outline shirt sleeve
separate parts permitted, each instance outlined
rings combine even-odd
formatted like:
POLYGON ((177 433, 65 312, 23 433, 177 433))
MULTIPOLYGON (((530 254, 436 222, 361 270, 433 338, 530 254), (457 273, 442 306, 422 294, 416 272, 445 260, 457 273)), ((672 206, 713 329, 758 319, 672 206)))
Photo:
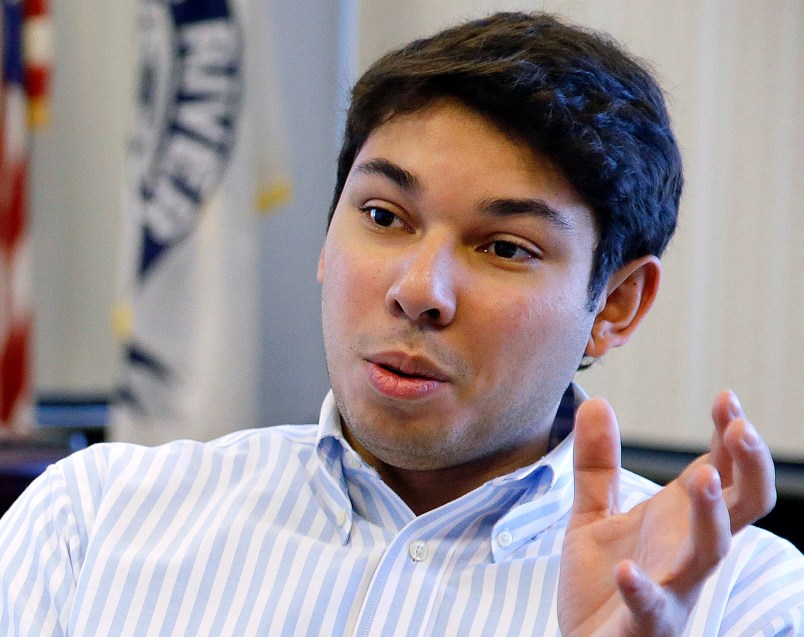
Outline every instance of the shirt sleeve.
POLYGON ((81 555, 79 534, 76 519, 62 465, 56 464, 51 466, 33 482, 0 520, 0 634, 11 637, 53 637, 65 635, 75 593, 77 563, 81 555))
POLYGON ((734 637, 793 637, 804 634, 804 557, 792 544, 762 529, 748 527, 735 536, 729 554, 705 586, 687 629, 686 636, 711 635, 734 637))
POLYGON ((752 533, 746 533, 743 542, 752 548, 752 559, 743 571, 734 589, 724 623, 733 626, 731 634, 740 635, 757 635, 779 637, 792 637, 804 634, 804 556, 790 543, 759 529, 752 529, 752 533))

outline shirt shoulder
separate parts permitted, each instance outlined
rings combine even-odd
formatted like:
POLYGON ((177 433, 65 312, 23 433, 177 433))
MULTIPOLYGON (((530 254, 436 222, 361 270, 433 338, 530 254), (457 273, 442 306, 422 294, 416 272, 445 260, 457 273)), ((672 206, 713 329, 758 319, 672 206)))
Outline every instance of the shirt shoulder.
POLYGON ((290 426, 238 432, 212 442, 176 441, 155 448, 125 443, 101 443, 75 453, 51 466, 31 484, 0 520, 0 635, 15 634, 14 626, 32 626, 21 634, 65 635, 80 586, 97 586, 98 578, 114 571, 122 556, 147 563, 155 542, 171 534, 180 538, 190 526, 210 532, 210 537, 236 537, 252 522, 252 518, 235 525, 236 512, 249 502, 254 510, 264 511, 274 501, 312 501, 313 493, 308 477, 314 473, 316 426, 290 426), (49 591, 31 614, 30 591, 49 591))
POLYGON ((284 441, 288 443, 303 446, 316 444, 319 426, 314 424, 299 425, 284 425, 247 429, 236 431, 203 444, 222 449, 236 447, 240 445, 247 445, 256 440, 267 442, 275 442, 284 441))
POLYGON ((74 453, 51 466, 31 484, 18 501, 21 505, 29 501, 50 500, 50 507, 59 506, 69 510, 79 529, 91 529, 100 506, 111 496, 119 500, 122 494, 145 493, 167 486, 190 489, 203 480, 207 489, 231 478, 248 479, 271 463, 296 464, 306 464, 314 455, 317 427, 313 425, 283 425, 235 432, 208 442, 180 440, 153 447, 121 442, 99 443, 74 453))
POLYGON ((206 442, 191 440, 178 440, 152 447, 132 443, 120 442, 99 443, 77 452, 58 462, 56 466, 62 470, 70 470, 76 467, 81 467, 89 472, 88 477, 100 477, 118 465, 131 463, 133 461, 154 462, 170 460, 175 461, 181 458, 202 457, 206 455, 232 455, 256 453, 273 446, 291 446, 301 448, 314 445, 316 440, 317 425, 283 425, 278 426, 240 430, 206 442))

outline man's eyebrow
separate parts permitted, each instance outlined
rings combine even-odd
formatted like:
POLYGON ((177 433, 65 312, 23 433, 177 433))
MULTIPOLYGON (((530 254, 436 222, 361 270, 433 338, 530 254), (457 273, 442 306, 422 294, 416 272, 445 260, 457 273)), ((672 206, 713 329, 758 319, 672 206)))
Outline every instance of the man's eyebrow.
POLYGON ((354 168, 354 172, 369 175, 381 175, 388 179, 407 192, 414 192, 420 189, 420 181, 416 176, 398 165, 384 158, 377 158, 358 164, 354 168))
POLYGON ((566 214, 552 207, 541 199, 521 198, 495 198, 482 201, 480 207, 483 212, 490 215, 503 217, 510 216, 531 215, 545 219, 552 225, 561 230, 568 231, 574 230, 574 225, 566 214))

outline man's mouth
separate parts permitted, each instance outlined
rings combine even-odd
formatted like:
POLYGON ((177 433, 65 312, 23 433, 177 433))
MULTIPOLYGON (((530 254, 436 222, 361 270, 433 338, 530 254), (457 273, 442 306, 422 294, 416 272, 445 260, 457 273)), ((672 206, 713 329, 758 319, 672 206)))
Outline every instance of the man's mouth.
POLYGON ((449 375, 436 363, 424 357, 408 355, 400 352, 385 352, 369 357, 367 361, 403 378, 430 380, 441 382, 449 382, 449 375))
POLYGON ((431 396, 449 382, 449 377, 447 373, 441 370, 437 364, 423 357, 412 356, 399 352, 386 352, 366 358, 366 372, 369 383, 378 393, 388 398, 403 400, 413 400, 426 398, 431 396))
POLYGON ((379 367, 393 373, 405 378, 425 378, 425 376, 412 374, 407 374, 398 369, 393 367, 389 365, 384 365, 380 364, 379 367))

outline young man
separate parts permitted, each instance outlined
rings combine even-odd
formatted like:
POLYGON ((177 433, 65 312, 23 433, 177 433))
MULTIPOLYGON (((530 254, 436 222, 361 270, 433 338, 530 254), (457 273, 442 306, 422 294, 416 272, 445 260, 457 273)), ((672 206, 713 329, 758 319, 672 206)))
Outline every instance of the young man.
POLYGON ((572 381, 576 368, 626 342, 652 304, 660 280, 660 256, 673 231, 681 187, 680 161, 660 92, 648 74, 606 39, 540 15, 502 14, 460 26, 387 55, 365 74, 353 91, 328 232, 319 265, 326 355, 333 390, 323 404, 320 424, 240 432, 209 444, 180 442, 153 449, 116 444, 96 446, 48 469, 0 523, 0 632, 11 635, 671 635, 795 635, 804 630, 804 559, 790 544, 748 525, 773 506, 773 467, 768 451, 729 391, 715 399, 713 449, 664 490, 620 469, 617 426, 611 408, 601 399, 588 400, 572 381))

